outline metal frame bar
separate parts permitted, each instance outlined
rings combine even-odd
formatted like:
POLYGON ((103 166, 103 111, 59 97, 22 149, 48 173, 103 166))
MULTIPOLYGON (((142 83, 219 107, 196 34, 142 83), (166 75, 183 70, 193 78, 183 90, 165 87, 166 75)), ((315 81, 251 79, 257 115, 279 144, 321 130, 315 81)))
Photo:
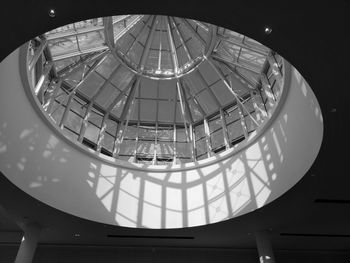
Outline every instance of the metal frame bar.
POLYGON ((203 122, 205 135, 206 142, 207 148, 207 156, 210 157, 212 156, 212 148, 210 138, 210 131, 208 122, 207 118, 204 118, 203 122))
POLYGON ((230 147, 229 137, 228 135, 227 126, 223 110, 222 109, 221 107, 220 110, 220 116, 222 127, 223 135, 224 137, 224 141, 226 149, 229 149, 230 147))
POLYGON ((159 104, 158 97, 159 99, 159 81, 157 81, 157 93, 156 110, 156 122, 155 133, 154 150, 154 154, 152 162, 152 164, 157 164, 157 153, 158 135, 158 126, 159 104))
POLYGON ((280 66, 278 65, 277 61, 274 56, 274 53, 272 52, 270 52, 267 57, 267 59, 273 74, 275 76, 276 80, 278 83, 281 88, 283 85, 283 78, 280 66))
POLYGON ((197 70, 196 73, 198 77, 199 75, 199 79, 200 81, 203 85, 209 92, 211 96, 214 100, 216 105, 217 105, 218 108, 222 107, 221 106, 220 102, 218 98, 215 94, 210 88, 210 87, 207 83, 200 71, 201 70, 197 70))
MULTIPOLYGON (((85 29, 81 29, 79 32, 76 28, 76 30, 72 32, 62 32, 47 34, 46 35, 47 40, 53 40, 61 38, 84 34, 93 32, 100 31, 104 29, 104 26, 96 26, 94 27, 89 28, 85 29)), ((113 21, 113 25, 127 19, 127 18, 131 16, 132 15, 124 15, 124 16, 120 18, 115 21, 113 21)))
POLYGON ((240 118, 241 124, 243 131, 245 139, 247 139, 249 136, 247 127, 244 116, 242 104, 240 103, 238 103, 237 106, 238 106, 238 110, 240 118))
POLYGON ((183 84, 182 79, 178 80, 180 81, 180 87, 183 94, 185 104, 186 108, 186 113, 189 119, 189 123, 192 124, 194 123, 193 117, 191 113, 188 101, 186 95, 185 89, 183 84))
POLYGON ((195 37, 199 41, 204 45, 202 46, 207 46, 207 43, 205 41, 198 33, 191 25, 186 19, 182 18, 181 21, 183 21, 184 25, 190 30, 195 37))
POLYGON ((115 36, 114 37, 114 41, 115 43, 126 33, 139 22, 142 21, 143 15, 139 15, 139 17, 138 15, 132 23, 131 23, 115 36))
POLYGON ((91 100, 86 110, 81 126, 78 139, 79 142, 82 142, 85 134, 86 129, 88 125, 88 120, 90 116, 90 112, 91 112, 93 106, 93 102, 91 100))
POLYGON ((64 124, 66 123, 68 116, 69 113, 71 108, 71 104, 73 97, 74 96, 70 96, 67 102, 67 104, 62 117, 59 124, 59 126, 62 130, 64 128, 64 124))
POLYGON ((34 66, 37 62, 39 58, 43 53, 45 49, 46 48, 48 43, 46 39, 45 38, 40 40, 42 40, 42 41, 39 46, 35 52, 33 57, 29 63, 29 71, 33 69, 34 66))
POLYGON ((79 71, 83 67, 89 64, 90 63, 95 61, 107 55, 110 51, 108 50, 107 52, 107 50, 95 55, 93 54, 92 56, 87 58, 82 61, 79 60, 79 61, 73 64, 69 65, 63 69, 62 69, 58 72, 57 73, 59 78, 67 78, 73 74, 79 71))
POLYGON ((67 54, 57 56, 53 56, 53 60, 54 62, 65 59, 70 58, 77 57, 75 56, 80 56, 91 53, 96 52, 107 51, 107 52, 109 51, 109 47, 107 46, 99 46, 101 47, 97 47, 89 49, 85 49, 84 51, 80 51, 74 52, 67 54))
POLYGON ((192 115, 191 112, 188 101, 186 96, 186 92, 183 85, 182 81, 181 80, 183 79, 180 79, 180 85, 184 98, 186 108, 186 112, 190 121, 189 125, 190 133, 190 139, 192 155, 193 161, 196 161, 196 155, 195 146, 194 133, 193 126, 194 120, 192 115))
POLYGON ((173 164, 176 164, 177 160, 177 156, 176 151, 177 150, 176 143, 177 139, 176 128, 176 118, 177 106, 177 102, 178 92, 175 92, 175 99, 174 108, 173 125, 174 130, 173 139, 173 153, 174 155, 173 160, 173 164))
MULTIPOLYGON (((139 41, 139 39, 142 34, 141 34, 144 30, 149 22, 152 16, 149 16, 147 20, 144 24, 140 30, 138 35, 135 37, 130 46, 126 52, 126 54, 128 54, 130 50, 131 50, 135 43, 139 41)), ((130 32, 129 34, 133 36, 130 32)))
POLYGON ((62 83, 62 79, 57 80, 59 81, 55 80, 54 80, 53 84, 52 82, 53 88, 52 94, 51 92, 47 100, 47 101, 43 106, 44 110, 50 115, 52 113, 50 113, 54 104, 54 99, 57 94, 59 91, 61 87, 62 83))
MULTIPOLYGON (((212 67, 217 73, 225 85, 228 89, 233 95, 237 101, 238 102, 237 104, 242 106, 242 109, 245 109, 245 110, 250 117, 257 126, 259 126, 259 125, 256 121, 251 115, 248 110, 247 110, 244 105, 240 100, 240 99, 239 95, 235 92, 234 91, 232 87, 232 82, 229 84, 222 73, 216 66, 212 60, 211 62, 211 58, 208 58, 207 60, 212 67)), ((232 78, 232 76, 229 77, 232 78)))
POLYGON ((227 67, 232 73, 234 77, 238 79, 238 80, 242 82, 242 81, 246 83, 247 90, 251 91, 252 90, 256 90, 261 86, 259 82, 255 82, 255 83, 248 79, 234 68, 232 68, 232 66, 227 64, 226 62, 217 62, 221 63, 227 67))
POLYGON ((273 100, 273 105, 277 100, 272 90, 272 88, 268 78, 266 74, 264 73, 263 72, 260 76, 261 81, 263 89, 266 91, 266 96, 267 94, 268 98, 273 100))
POLYGON ((115 48, 114 34, 113 25, 113 20, 111 16, 107 17, 104 17, 103 20, 104 30, 105 40, 111 50, 114 50, 115 48))
POLYGON ((97 147, 96 151, 99 152, 101 152, 102 144, 105 134, 106 128, 107 128, 107 124, 106 122, 109 117, 109 113, 105 113, 105 114, 102 121, 101 128, 98 135, 97 143, 97 147))
POLYGON ((144 49, 143 50, 138 67, 142 70, 144 69, 145 63, 149 53, 150 47, 152 43, 154 36, 154 34, 156 26, 157 16, 153 16, 152 25, 151 23, 150 33, 148 34, 144 49))
POLYGON ((178 69, 179 71, 178 64, 178 60, 177 53, 174 42, 174 38, 172 30, 170 24, 171 23, 170 20, 169 16, 167 16, 167 27, 168 35, 167 33, 169 45, 171 50, 171 58, 173 63, 175 76, 176 78, 178 75, 178 69))
POLYGON ((174 18, 172 16, 171 19, 173 23, 173 25, 179 37, 180 42, 182 46, 183 46, 185 51, 187 55, 189 60, 193 60, 193 55, 190 53, 185 40, 184 39, 181 32, 178 27, 174 18))
MULTIPOLYGON (((84 82, 104 60, 105 58, 106 60, 107 55, 105 55, 105 56, 95 61, 94 63, 88 71, 84 76, 71 91, 69 91, 67 95, 59 104, 55 110, 52 111, 55 112, 61 104, 65 101, 67 97, 71 97, 75 95, 76 91, 84 82)), ((54 97, 57 98, 58 96, 54 97)))
POLYGON ((91 97, 91 101, 94 102, 95 102, 96 99, 107 86, 109 83, 110 85, 111 80, 117 73, 122 66, 122 64, 119 64, 112 72, 108 78, 106 79, 105 80, 102 85, 98 88, 97 92, 91 97))
POLYGON ((47 62, 46 65, 45 65, 40 77, 34 89, 35 96, 36 95, 38 95, 45 81, 53 66, 53 64, 50 60, 50 62, 47 62))
POLYGON ((189 108, 185 95, 184 90, 180 82, 180 80, 178 80, 177 83, 177 87, 178 93, 180 100, 181 109, 183 117, 185 130, 186 133, 187 143, 190 143, 191 147, 191 154, 192 160, 195 160, 195 152, 193 146, 193 140, 192 132, 193 134, 192 126, 193 120, 189 112, 189 108), (187 122, 188 122, 190 127, 190 131, 188 131, 187 126, 187 122), (190 120, 187 119, 190 118, 190 120))
POLYGON ((238 47, 246 49, 264 56, 267 56, 269 52, 268 50, 264 51, 265 50, 259 50, 246 44, 237 42, 232 40, 233 39, 229 37, 218 33, 217 36, 219 39, 231 44, 234 45, 238 46, 238 47))
POLYGON ((241 64, 234 61, 230 61, 225 58, 223 58, 219 56, 216 54, 212 54, 211 58, 212 58, 218 61, 227 63, 236 67, 240 67, 241 68, 249 71, 256 74, 260 74, 262 72, 255 69, 247 66, 241 65, 241 64))
POLYGON ((191 94, 190 89, 189 89, 187 81, 184 78, 183 80, 184 88, 186 89, 188 93, 191 97, 195 103, 201 113, 204 119, 207 115, 204 110, 200 104, 197 100, 195 96, 191 94))
POLYGON ((123 108, 122 114, 121 115, 119 124, 118 124, 116 133, 115 140, 113 148, 113 156, 116 157, 118 156, 120 148, 120 144, 122 140, 123 133, 122 127, 124 122, 127 115, 130 111, 130 105, 131 103, 134 99, 134 97, 136 89, 137 88, 139 87, 140 79, 141 78, 137 78, 132 85, 131 89, 128 96, 123 108))

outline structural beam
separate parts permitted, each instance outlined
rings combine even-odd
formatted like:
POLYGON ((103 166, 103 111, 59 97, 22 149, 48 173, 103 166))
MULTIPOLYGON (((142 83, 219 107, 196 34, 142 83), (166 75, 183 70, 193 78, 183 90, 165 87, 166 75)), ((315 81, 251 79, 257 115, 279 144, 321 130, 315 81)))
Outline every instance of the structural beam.
POLYGON ((186 90, 191 97, 201 113, 204 119, 206 115, 207 115, 204 110, 200 104, 197 100, 195 96, 192 94, 191 93, 189 87, 188 88, 187 83, 185 79, 183 79, 183 83, 186 90))
POLYGON ((207 44, 206 42, 199 34, 191 25, 186 19, 181 19, 186 27, 190 30, 194 37, 204 46, 208 45, 207 44))
MULTIPOLYGON (((263 73, 259 76, 261 77, 262 88, 268 100, 269 108, 270 109, 275 105, 276 101, 276 97, 275 97, 268 79, 265 73, 263 73)), ((268 110, 267 112, 270 117, 271 114, 271 110, 268 110)))
MULTIPOLYGON (((260 126, 259 125, 256 121, 251 115, 249 111, 245 108, 244 104, 241 102, 240 98, 237 93, 233 90, 232 83, 233 82, 228 83, 225 77, 222 73, 216 66, 213 61, 209 58, 207 60, 212 67, 217 73, 225 85, 235 98, 237 100, 237 104, 242 110, 243 112, 243 108, 245 110, 252 120, 256 125, 256 126, 260 126)), ((231 75, 230 77, 232 77, 231 75)))
POLYGON ((232 60, 228 60, 227 58, 224 58, 216 54, 212 54, 211 58, 215 59, 215 60, 227 63, 235 67, 238 67, 246 70, 251 72, 255 74, 260 74, 260 71, 251 67, 246 66, 236 62, 232 60))
POLYGON ((251 80, 247 78, 239 72, 238 73, 237 69, 232 67, 232 65, 225 63, 227 62, 218 61, 218 62, 223 64, 232 74, 235 78, 244 83, 245 83, 245 87, 250 91, 252 90, 256 90, 260 87, 260 83, 258 82, 254 82, 251 80))
POLYGON ((78 139, 79 142, 82 142, 85 134, 86 129, 88 125, 88 121, 90 117, 91 113, 90 115, 93 105, 93 101, 89 101, 91 102, 89 103, 84 116, 81 126, 78 139))
POLYGON ((113 20, 111 16, 109 17, 104 17, 103 20, 104 30, 105 36, 105 40, 108 45, 112 51, 113 50, 115 49, 114 33, 113 26, 113 20))
POLYGON ((240 42, 233 40, 233 38, 221 34, 217 34, 217 38, 226 42, 230 44, 235 45, 241 48, 243 48, 261 55, 266 56, 267 56, 269 51, 267 50, 265 51, 261 49, 261 50, 240 42))
POLYGON ((86 58, 64 68, 58 72, 57 73, 60 78, 67 78, 74 74, 90 63, 100 59, 107 55, 109 52, 109 50, 106 50, 102 52, 97 54, 96 53, 92 53, 94 54, 90 56, 90 55, 86 58))
POLYGON ((173 160, 173 164, 176 164, 177 160, 176 145, 177 138, 176 129, 176 118, 177 106, 177 102, 178 92, 175 92, 175 100, 174 107, 173 124, 173 128, 174 132, 173 137, 173 152, 174 156, 173 160))
POLYGON ((171 52, 171 57, 174 69, 175 77, 177 77, 179 68, 178 63, 178 59, 176 50, 174 42, 174 38, 172 30, 170 24, 171 24, 169 16, 167 18, 167 32, 168 40, 171 52))
POLYGON ((223 134, 225 146, 226 149, 229 149, 230 147, 229 137, 228 134, 226 121, 223 110, 220 107, 220 116, 222 127, 223 134))
POLYGON ((97 90, 97 92, 95 92, 91 98, 91 101, 94 102, 101 93, 107 88, 109 83, 111 83, 111 79, 113 79, 116 74, 122 66, 122 64, 119 64, 113 71, 110 75, 97 90))
POLYGON ((116 134, 116 138, 113 149, 113 156, 116 157, 118 156, 120 149, 120 145, 122 141, 124 128, 123 130, 123 128, 124 122, 127 116, 130 111, 130 106, 132 102, 134 99, 135 92, 138 87, 139 87, 140 79, 139 76, 133 83, 130 91, 121 114, 120 121, 117 128, 116 134))
POLYGON ((184 48, 186 54, 188 58, 188 60, 193 60, 193 56, 190 52, 187 46, 186 42, 183 37, 178 27, 174 18, 172 16, 171 19, 173 23, 173 25, 176 31, 178 36, 179 36, 179 39, 181 44, 184 48))
POLYGON ((155 30, 157 23, 156 24, 157 18, 156 20, 157 16, 153 16, 153 19, 151 25, 150 31, 147 37, 146 43, 142 53, 138 67, 142 70, 140 71, 144 70, 145 64, 148 57, 149 52, 154 36, 155 30))
POLYGON ((53 56, 53 61, 55 62, 57 61, 66 59, 71 58, 88 54, 93 53, 105 52, 109 52, 109 47, 104 45, 101 45, 101 46, 88 49, 86 49, 82 51, 78 51, 62 55, 57 56, 53 56))
MULTIPOLYGON (((87 28, 83 28, 73 31, 67 31, 56 33, 52 33, 46 34, 47 41, 48 40, 53 40, 61 38, 65 38, 77 35, 85 34, 93 32, 100 31, 104 29, 104 26, 95 26, 93 27, 87 28)), ((130 17, 132 15, 124 15, 113 21, 113 24, 115 24, 124 20, 130 17)))
POLYGON ((267 58, 269 65, 272 70, 272 72, 275 77, 278 84, 282 89, 283 86, 283 77, 281 69, 279 65, 278 64, 273 52, 270 52, 267 58))
POLYGON ((134 38, 130 46, 126 52, 124 53, 127 54, 128 54, 130 50, 131 50, 135 43, 139 41, 140 38, 143 34, 142 33, 146 27, 152 16, 149 16, 149 17, 140 30, 138 36, 137 34, 136 38, 134 38))
POLYGON ((70 96, 68 99, 67 104, 65 108, 64 112, 59 124, 59 126, 62 130, 64 128, 64 124, 66 123, 71 107, 71 103, 72 101, 74 96, 70 96))
POLYGON ((44 83, 53 66, 53 63, 51 62, 47 62, 44 67, 43 71, 34 89, 35 96, 36 95, 38 95, 43 86, 44 83))
MULTIPOLYGON (((84 82, 94 71, 104 60, 105 58, 106 60, 106 54, 104 57, 100 58, 100 59, 95 61, 94 63, 88 71, 81 80, 81 82, 80 80, 74 88, 73 86, 73 89, 69 91, 66 97, 59 102, 56 108, 56 109, 53 110, 54 113, 59 107, 66 99, 74 96, 77 90, 84 82)), ((59 95, 55 97, 57 98, 59 95)))
POLYGON ((198 78, 202 84, 208 91, 211 96, 214 100, 217 107, 220 108, 221 106, 220 102, 217 96, 216 95, 210 88, 206 82, 206 81, 200 71, 201 70, 197 70, 196 73, 199 78, 198 78))
POLYGON ((46 93, 45 95, 47 96, 45 100, 43 102, 43 108, 46 112, 50 113, 54 103, 54 97, 58 95, 57 94, 59 91, 62 84, 62 79, 59 80, 55 79, 54 79, 50 81, 49 88, 48 88, 45 93, 46 93))
POLYGON ((195 151, 193 143, 193 137, 192 132, 193 134, 192 126, 193 120, 188 120, 189 116, 190 117, 188 104, 185 104, 185 100, 187 102, 186 97, 185 99, 185 94, 183 94, 183 89, 179 80, 178 79, 177 86, 178 93, 180 100, 181 110, 183 117, 185 129, 187 140, 188 144, 189 142, 191 146, 191 150, 192 160, 196 159, 195 158, 195 151), (189 123, 190 127, 190 131, 188 131, 187 127, 187 123, 189 123))
POLYGON ((210 130, 209 126, 208 121, 205 117, 204 120, 204 129, 206 142, 207 148, 207 156, 210 157, 212 156, 212 148, 210 138, 210 130))
POLYGON ((35 49, 34 55, 30 62, 29 63, 29 71, 33 69, 39 58, 43 53, 45 49, 46 48, 48 43, 46 39, 42 39, 42 40, 38 48, 37 49, 36 51, 35 49))

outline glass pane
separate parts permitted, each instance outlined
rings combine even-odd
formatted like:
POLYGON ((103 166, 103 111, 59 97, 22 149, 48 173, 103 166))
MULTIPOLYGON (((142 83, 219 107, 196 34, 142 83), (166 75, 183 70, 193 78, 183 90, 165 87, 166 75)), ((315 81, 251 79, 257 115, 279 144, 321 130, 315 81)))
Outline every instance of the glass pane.
POLYGON ((81 102, 79 99, 75 98, 71 101, 71 110, 78 114, 82 117, 86 116, 85 115, 85 111, 86 113, 87 106, 86 104, 81 102))
POLYGON ((217 130, 222 128, 222 123, 220 117, 221 116, 218 116, 214 119, 209 120, 209 127, 210 133, 211 133, 217 130))
POLYGON ((57 125, 58 124, 59 124, 62 118, 65 108, 65 107, 61 105, 57 108, 58 104, 59 103, 55 102, 53 108, 54 109, 58 108, 56 109, 58 110, 56 110, 52 113, 51 117, 57 125))
POLYGON ((126 129, 125 134, 124 132, 124 137, 126 138, 135 139, 137 136, 138 130, 137 126, 128 126, 126 129))
POLYGON ((96 31, 83 34, 79 34, 77 37, 79 42, 79 47, 81 51, 88 49, 99 47, 103 46, 105 41, 104 39, 104 35, 102 30, 98 31, 96 31))
POLYGON ((153 127, 140 127, 139 130, 139 137, 140 139, 155 140, 155 133, 156 135, 155 128, 153 127))
POLYGON ((82 122, 82 118, 73 112, 71 110, 68 114, 66 122, 64 125, 68 127, 77 133, 81 132, 80 131, 82 122))
POLYGON ((135 152, 136 142, 137 141, 133 140, 124 139, 120 146, 120 152, 118 153, 128 155, 133 155, 135 152))
POLYGON ((101 86, 102 85, 104 81, 99 75, 94 72, 88 76, 83 82, 78 89, 81 91, 90 98, 94 95, 101 86))
POLYGON ((86 138, 94 143, 98 142, 97 141, 100 129, 99 129, 95 126, 89 123, 87 126, 84 137, 86 137, 86 138))
POLYGON ((176 143, 176 156, 179 157, 191 157, 191 155, 190 144, 188 143, 176 143))
POLYGON ((230 142, 234 141, 243 136, 245 136, 244 135, 240 120, 235 122, 227 126, 228 131, 229 139, 230 142))
POLYGON ((53 57, 57 56, 64 55, 74 52, 77 52, 78 50, 77 41, 75 36, 70 36, 68 37, 60 38, 52 40, 51 39, 48 43, 49 48, 53 57))
POLYGON ((117 123, 114 120, 108 119, 106 121, 106 132, 107 132, 112 135, 115 136, 117 127, 117 123))
POLYGON ((163 128, 158 128, 158 140, 163 141, 173 141, 173 137, 174 131, 173 133, 172 127, 166 128, 161 127, 163 128))
POLYGON ((214 150, 219 147, 224 145, 224 138, 222 129, 220 129, 218 130, 212 134, 211 134, 210 138, 213 151, 214 150))
POLYGON ((202 140, 196 141, 196 156, 199 156, 206 153, 207 151, 207 147, 206 140, 204 139, 200 139, 202 140))
MULTIPOLYGON (((176 141, 179 142, 186 142, 187 140, 187 136, 186 131, 184 128, 177 128, 176 131, 176 141)), ((188 133, 190 131, 188 130, 187 130, 188 133)))
POLYGON ((137 153, 147 154, 145 155, 153 156, 154 152, 154 145, 155 145, 154 141, 140 141, 138 142, 137 153))
POLYGON ((205 137, 204 125, 202 124, 195 127, 195 136, 196 140, 198 140, 204 137, 205 137))
POLYGON ((104 135, 103 139, 101 143, 102 147, 103 147, 109 151, 111 152, 113 151, 114 141, 114 137, 113 137, 110 135, 106 133, 104 133, 104 135))
POLYGON ((174 146, 173 142, 158 142, 157 149, 157 155, 173 155, 173 144, 174 146))
POLYGON ((103 117, 95 112, 94 111, 90 111, 88 121, 96 125, 97 127, 101 127, 102 125, 103 117))

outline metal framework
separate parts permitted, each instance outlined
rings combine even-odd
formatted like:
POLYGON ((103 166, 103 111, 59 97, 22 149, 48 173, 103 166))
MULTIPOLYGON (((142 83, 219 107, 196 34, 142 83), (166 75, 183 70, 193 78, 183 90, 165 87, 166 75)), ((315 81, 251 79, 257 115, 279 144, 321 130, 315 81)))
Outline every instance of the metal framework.
POLYGON ((249 138, 251 131, 256 128, 271 117, 273 107, 277 104, 283 87, 283 60, 276 53, 269 51, 265 46, 250 45, 247 37, 243 37, 240 41, 227 30, 193 20, 162 16, 127 15, 90 21, 87 28, 79 24, 60 28, 32 40, 31 54, 27 62, 29 75, 32 79, 33 96, 37 98, 45 111, 56 123, 63 133, 73 133, 77 141, 99 152, 118 158, 125 158, 133 161, 153 164, 190 162, 203 159, 203 151, 208 158, 216 153, 232 147, 241 138, 233 136, 237 121, 245 139, 249 138), (88 46, 82 42, 83 36, 90 37, 90 33, 103 34, 107 45, 88 46), (58 53, 56 44, 61 42, 68 46, 65 38, 75 38, 78 48, 70 52, 58 53), (243 50, 260 59, 264 57, 264 61, 249 67, 242 56, 243 50), (215 88, 218 81, 232 96, 227 104, 222 104, 219 90, 215 88), (235 57, 221 56, 217 49, 220 43, 229 55, 229 47, 239 51, 235 57), (233 83, 233 78, 237 79, 246 93, 239 93, 233 83), (165 63, 170 63, 171 73, 167 72, 161 67, 165 63), (116 76, 126 79, 120 84, 116 84, 116 76), (214 105, 205 105, 209 100, 204 96, 209 96, 214 105), (152 112, 154 116, 149 120, 143 117, 152 112), (107 78, 99 72, 105 70, 109 72, 107 78), (118 94, 111 97, 110 90, 117 90, 118 94), (108 67, 111 61, 115 61, 113 70, 108 67), (157 61, 157 66, 151 67, 152 59, 157 61), (58 62, 66 65, 57 70, 58 62), (174 106, 164 106, 166 102, 172 102, 174 106), (215 138, 219 133, 222 139, 218 142, 215 138), (131 137, 128 133, 131 127, 134 133, 131 137), (88 83, 91 77, 96 83, 88 83), (208 83, 207 79, 216 80, 212 83, 208 83), (163 85, 169 86, 165 93, 163 85), (163 120, 166 112, 168 121, 163 120), (146 151, 151 145, 153 150, 146 151), (195 136, 199 132, 203 137, 195 136))

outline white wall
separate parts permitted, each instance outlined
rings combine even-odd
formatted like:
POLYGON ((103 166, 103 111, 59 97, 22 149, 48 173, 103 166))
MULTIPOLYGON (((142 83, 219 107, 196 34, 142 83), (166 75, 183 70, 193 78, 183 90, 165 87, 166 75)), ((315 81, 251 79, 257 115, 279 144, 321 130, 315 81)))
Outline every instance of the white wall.
POLYGON ((61 138, 43 119, 33 107, 24 90, 19 71, 19 50, 15 50, 0 64, 0 169, 11 181, 24 191, 41 201, 65 212, 88 219, 109 224, 132 227, 167 228, 174 228, 201 225, 220 221, 250 212, 276 199, 297 183, 310 167, 317 155, 322 141, 323 129, 322 117, 318 103, 311 89, 299 73, 287 64, 285 69, 290 78, 286 78, 286 84, 290 83, 290 88, 284 105, 276 118, 266 132, 247 147, 233 155, 227 153, 206 161, 198 168, 191 165, 173 170, 156 169, 145 171, 135 168, 131 165, 121 166, 117 163, 104 161, 87 154, 61 138))

